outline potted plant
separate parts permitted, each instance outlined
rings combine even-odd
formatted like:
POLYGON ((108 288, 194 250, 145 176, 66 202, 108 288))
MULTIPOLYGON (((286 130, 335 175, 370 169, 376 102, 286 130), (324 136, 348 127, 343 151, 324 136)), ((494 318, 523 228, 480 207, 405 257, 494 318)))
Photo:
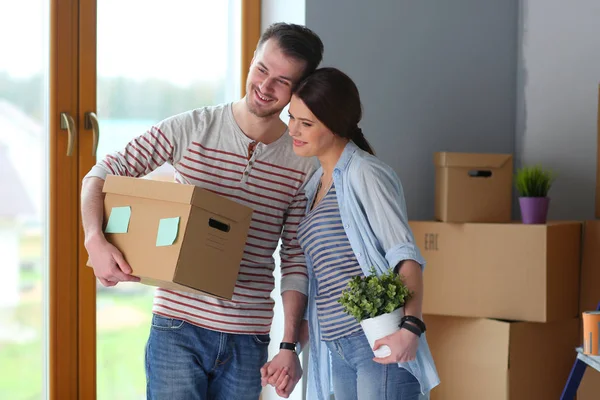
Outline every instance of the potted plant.
MULTIPOLYGON (((361 325, 370 345, 374 346, 375 341, 393 333, 399 329, 399 325, 404 314, 404 306, 406 302, 412 295, 404 283, 402 277, 395 274, 392 268, 382 275, 377 276, 373 267, 369 276, 355 276, 347 285, 338 301, 342 305, 345 312, 353 316, 361 325)), ((375 357, 386 357, 392 353, 388 346, 382 346, 374 351, 375 357)))
POLYGON ((527 166, 518 170, 516 176, 516 187, 519 194, 519 203, 521 212, 522 222, 526 224, 541 224, 546 223, 550 200, 548 193, 555 179, 554 175, 550 171, 543 169, 540 165, 534 166, 527 166))

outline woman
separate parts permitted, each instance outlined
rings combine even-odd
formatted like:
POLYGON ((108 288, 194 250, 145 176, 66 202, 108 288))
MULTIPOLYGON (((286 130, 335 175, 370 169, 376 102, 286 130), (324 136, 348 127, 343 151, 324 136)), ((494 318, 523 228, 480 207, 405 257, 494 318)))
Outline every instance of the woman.
POLYGON ((308 322, 310 335, 309 390, 307 399, 328 400, 330 378, 336 399, 391 399, 413 400, 425 395, 440 382, 425 337, 421 309, 423 288, 422 271, 424 263, 409 228, 401 183, 392 169, 376 157, 358 125, 362 115, 360 97, 356 86, 346 74, 334 68, 321 68, 298 85, 291 99, 289 131, 294 140, 295 154, 305 157, 317 156, 321 166, 306 185, 307 205, 306 216, 299 225, 297 237, 306 255, 309 274, 308 322), (408 288, 414 293, 405 306, 405 314, 413 317, 396 332, 380 340, 371 348, 358 322, 344 312, 337 301, 348 281, 355 275, 367 275, 372 265, 380 275, 391 267, 402 275, 408 288), (392 354, 384 358, 374 358, 373 350, 383 345, 389 346, 392 354), (327 351, 331 353, 331 378, 327 351))

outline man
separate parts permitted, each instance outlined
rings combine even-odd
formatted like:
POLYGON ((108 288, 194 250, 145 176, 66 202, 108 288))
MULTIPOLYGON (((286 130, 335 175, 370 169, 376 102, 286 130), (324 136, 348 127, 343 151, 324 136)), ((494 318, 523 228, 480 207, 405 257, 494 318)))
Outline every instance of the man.
POLYGON ((128 144, 123 151, 109 155, 95 165, 83 180, 81 202, 86 247, 96 276, 103 286, 113 286, 122 281, 138 281, 120 251, 107 242, 103 234, 103 182, 107 174, 142 177, 166 162, 174 165, 177 182, 198 185, 253 208, 254 212, 232 302, 210 297, 158 288, 155 293, 152 324, 146 350, 147 395, 149 399, 214 399, 257 400, 261 390, 260 368, 266 363, 274 301, 269 297, 274 285, 272 256, 281 237, 281 285, 285 322, 282 350, 270 361, 270 370, 285 370, 289 377, 283 390, 277 389, 279 395, 288 397, 302 374, 297 354, 291 349, 298 340, 298 330, 305 308, 308 281, 305 260, 296 238, 296 230, 306 205, 303 189, 304 182, 314 170, 312 161, 296 157, 285 125, 278 116, 290 100, 292 87, 317 68, 322 59, 323 45, 318 36, 308 29, 299 25, 279 23, 271 26, 261 36, 248 74, 245 97, 232 103, 197 109, 168 118, 128 144))

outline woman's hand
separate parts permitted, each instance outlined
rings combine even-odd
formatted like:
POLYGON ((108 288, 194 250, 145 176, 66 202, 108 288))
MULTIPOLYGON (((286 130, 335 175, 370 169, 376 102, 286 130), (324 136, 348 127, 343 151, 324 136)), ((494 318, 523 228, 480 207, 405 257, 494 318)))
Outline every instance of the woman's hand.
POLYGON ((391 352, 389 356, 382 358, 376 357, 372 360, 381 364, 387 364, 411 361, 415 359, 419 343, 419 337, 413 333, 406 329, 399 329, 398 331, 378 340, 374 344, 374 350, 377 350, 381 346, 386 345, 390 348, 391 352))

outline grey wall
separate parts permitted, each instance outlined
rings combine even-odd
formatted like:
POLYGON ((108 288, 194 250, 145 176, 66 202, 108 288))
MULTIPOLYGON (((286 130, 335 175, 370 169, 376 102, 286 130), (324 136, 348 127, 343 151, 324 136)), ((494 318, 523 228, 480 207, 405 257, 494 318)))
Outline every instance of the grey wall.
POLYGON ((494 1, 468 0, 439 1, 433 0, 379 0, 372 2, 361 0, 306 0, 306 25, 321 35, 325 45, 324 65, 338 67, 350 75, 356 82, 361 93, 364 110, 363 129, 378 155, 396 170, 404 187, 410 219, 433 219, 434 173, 432 160, 434 151, 487 152, 514 152, 515 144, 516 84, 518 20, 518 0, 498 0, 494 1))
POLYGON ((558 174, 557 181, 550 193, 551 201, 549 215, 550 219, 592 219, 594 215, 597 140, 598 84, 600 80, 600 0, 521 0, 520 43, 518 66, 519 73, 517 113, 516 151, 520 162, 529 164, 538 163, 551 168, 558 174))

